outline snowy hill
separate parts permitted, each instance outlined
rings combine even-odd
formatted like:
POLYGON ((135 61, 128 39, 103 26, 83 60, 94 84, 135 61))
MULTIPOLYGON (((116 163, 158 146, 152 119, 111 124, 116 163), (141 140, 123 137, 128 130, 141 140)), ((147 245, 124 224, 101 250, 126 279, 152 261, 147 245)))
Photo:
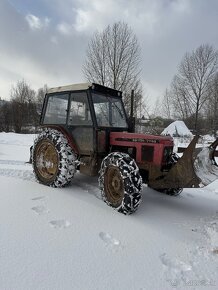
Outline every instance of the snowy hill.
POLYGON ((98 289, 111 290, 186 289, 217 289, 218 285, 217 267, 218 259, 218 180, 205 188, 199 189, 185 189, 179 197, 172 197, 157 192, 147 187, 143 188, 143 202, 135 215, 127 216, 118 213, 104 203, 100 198, 97 179, 76 174, 70 186, 62 189, 46 187, 36 182, 33 175, 31 165, 25 163, 29 158, 29 148, 35 136, 6 133, 0 133, 0 270, 0 290, 94 290, 98 289))
POLYGON ((161 134, 162 135, 169 135, 173 137, 192 137, 193 135, 187 127, 183 121, 175 121, 172 123, 166 128, 164 130, 161 134))

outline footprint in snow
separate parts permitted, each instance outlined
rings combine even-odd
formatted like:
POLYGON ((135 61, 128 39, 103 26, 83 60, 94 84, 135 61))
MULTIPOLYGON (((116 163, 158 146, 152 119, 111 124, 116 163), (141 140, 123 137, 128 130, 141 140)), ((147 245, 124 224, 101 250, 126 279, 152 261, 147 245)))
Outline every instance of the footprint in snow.
POLYGON ((101 239, 106 245, 107 246, 114 248, 112 249, 117 249, 122 247, 121 244, 121 242, 113 237, 109 234, 104 232, 100 232, 99 235, 99 236, 101 239))
POLYGON ((188 193, 187 192, 187 196, 193 198, 195 197, 191 194, 189 193, 188 193))
POLYGON ((213 249, 213 253, 218 255, 218 246, 217 248, 213 249))
POLYGON ((34 201, 45 199, 45 196, 41 196, 37 197, 31 199, 34 201))
POLYGON ((50 221, 49 223, 51 227, 56 228, 66 228, 70 226, 71 224, 69 221, 65 220, 52 220, 54 221, 50 221))
POLYGON ((49 213, 49 211, 45 206, 41 205, 33 207, 32 206, 32 210, 39 215, 46 214, 44 213, 49 213))
POLYGON ((177 281, 175 282, 183 281, 188 278, 188 272, 192 271, 192 266, 181 261, 177 259, 170 259, 165 253, 159 256, 162 263, 165 267, 166 269, 165 271, 166 279, 170 281, 177 281))

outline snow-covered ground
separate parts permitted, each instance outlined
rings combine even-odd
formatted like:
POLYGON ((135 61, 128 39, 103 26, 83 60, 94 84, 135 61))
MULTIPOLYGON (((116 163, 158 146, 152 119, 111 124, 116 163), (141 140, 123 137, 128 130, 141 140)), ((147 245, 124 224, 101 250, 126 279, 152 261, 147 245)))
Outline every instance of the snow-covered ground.
POLYGON ((116 212, 100 200, 97 178, 90 178, 77 174, 68 188, 56 189, 44 186, 36 182, 33 175, 31 165, 25 163, 29 158, 29 147, 32 143, 34 136, 8 133, 0 133, 0 290, 7 290, 59 290, 116 289, 121 290, 174 289, 218 289, 218 179, 203 189, 185 189, 179 197, 170 197, 145 187, 143 191, 143 202, 137 212, 130 216, 125 216, 116 212))

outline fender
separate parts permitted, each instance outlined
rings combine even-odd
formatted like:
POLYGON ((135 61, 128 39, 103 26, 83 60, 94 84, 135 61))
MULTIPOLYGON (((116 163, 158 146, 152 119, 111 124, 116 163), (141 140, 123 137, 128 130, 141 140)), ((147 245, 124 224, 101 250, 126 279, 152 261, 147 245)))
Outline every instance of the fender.
POLYGON ((70 146, 74 151, 78 156, 79 154, 79 152, 75 142, 73 139, 73 138, 67 131, 67 130, 60 126, 56 125, 42 125, 41 128, 50 128, 60 131, 66 138, 67 139, 70 146))

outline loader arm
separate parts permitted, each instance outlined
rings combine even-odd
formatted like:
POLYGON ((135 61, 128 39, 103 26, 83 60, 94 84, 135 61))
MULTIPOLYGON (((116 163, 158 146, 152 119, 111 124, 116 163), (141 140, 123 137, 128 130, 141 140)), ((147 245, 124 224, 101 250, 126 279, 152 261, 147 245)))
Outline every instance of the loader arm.
POLYGON ((169 171, 166 175, 159 176, 154 179, 149 181, 149 186, 156 189, 179 188, 191 188, 202 187, 207 185, 213 181, 218 178, 218 167, 215 160, 214 153, 216 148, 218 144, 218 139, 212 144, 208 147, 203 149, 198 153, 196 152, 195 147, 198 141, 200 136, 195 136, 187 148, 184 152, 182 157, 178 161, 169 171))

